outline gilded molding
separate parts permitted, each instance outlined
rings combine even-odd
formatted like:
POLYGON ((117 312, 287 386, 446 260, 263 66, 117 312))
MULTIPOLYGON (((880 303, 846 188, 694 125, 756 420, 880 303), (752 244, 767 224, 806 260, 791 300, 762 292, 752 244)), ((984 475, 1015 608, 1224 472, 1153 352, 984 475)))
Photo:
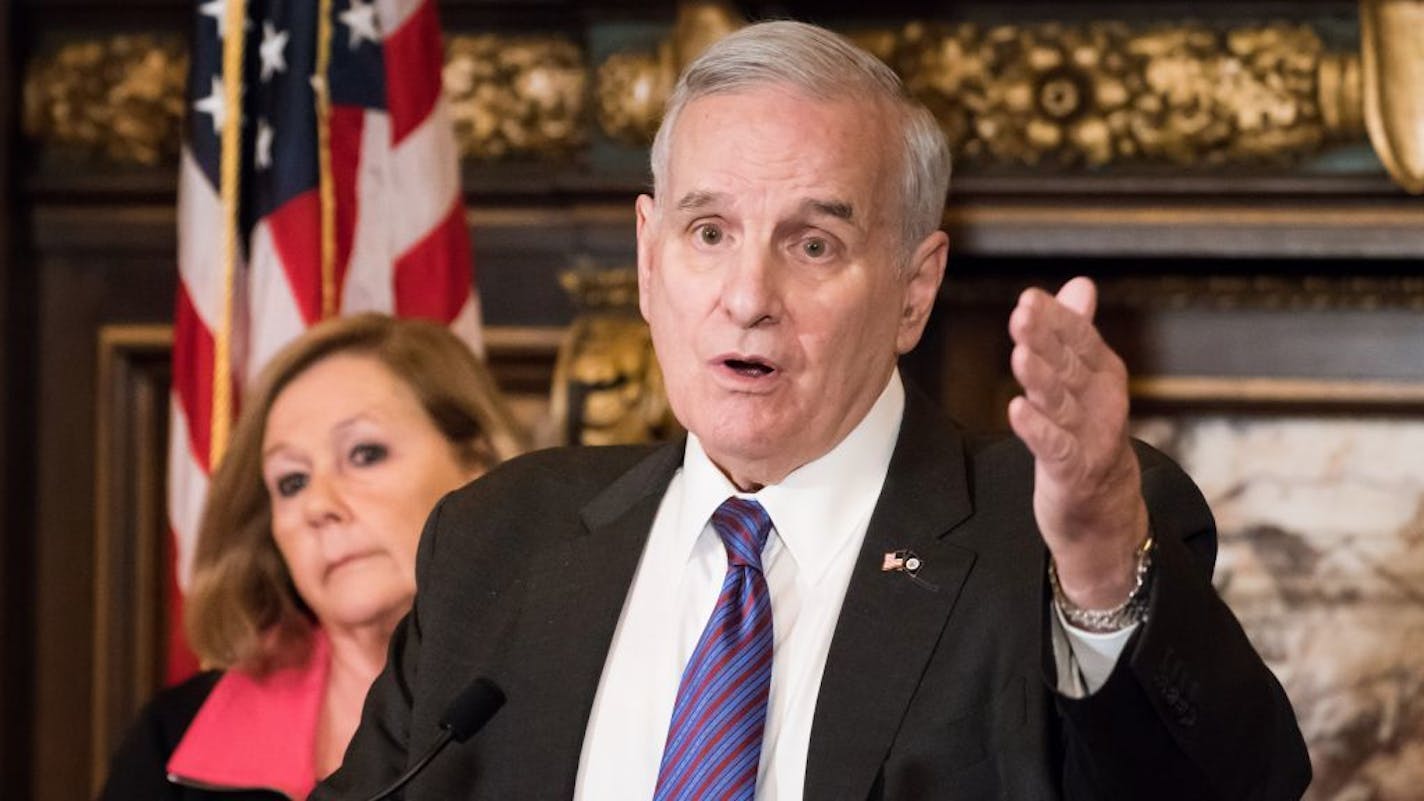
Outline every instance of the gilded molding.
MULTIPOLYGON (((851 31, 851 37, 893 66, 941 122, 961 161, 991 165, 1048 165, 1091 169, 1130 161, 1208 167, 1251 163, 1290 164, 1317 153, 1331 141, 1369 140, 1394 179, 1412 193, 1424 190, 1424 0, 1360 0, 1361 50, 1332 52, 1308 26, 1282 23, 1219 29, 1193 23, 1134 27, 1115 22, 984 26, 913 21, 898 28, 851 31)), ((579 45, 561 36, 451 35, 443 79, 461 153, 471 161, 565 158, 587 146, 593 120, 610 138, 637 146, 649 143, 678 71, 712 42, 744 24, 726 2, 684 2, 672 33, 652 51, 615 53, 593 70, 579 45)), ((24 81, 24 130, 41 145, 115 163, 155 165, 174 161, 181 135, 187 57, 178 37, 121 34, 61 44, 30 62, 24 81)))
MULTIPOLYGON (((45 145, 78 152, 112 163, 150 165, 173 162, 179 150, 188 58, 181 39, 144 35, 117 35, 67 43, 34 59, 25 75, 25 131, 29 137, 45 145)), ((589 78, 582 49, 562 36, 450 36, 442 78, 458 145, 463 156, 479 162, 511 158, 560 158, 584 146, 587 134, 586 101, 589 78)))
POLYGON ((485 34, 449 36, 443 77, 445 93, 461 154, 478 162, 523 157, 557 160, 584 146, 586 140, 585 101, 589 81, 582 49, 567 38, 552 36, 503 36, 485 34))
POLYGON ((1361 46, 1364 81, 1364 114, 1373 148, 1396 182, 1413 194, 1424 194, 1424 0, 1361 0, 1361 46))
POLYGON ((598 121, 602 132, 613 140, 632 146, 648 146, 653 139, 661 119, 662 108, 671 91, 677 72, 669 59, 669 49, 661 47, 658 53, 613 53, 598 68, 596 78, 596 104, 598 121))
POLYGON ((612 139, 633 146, 646 146, 650 144, 660 123, 663 108, 682 69, 712 43, 744 25, 744 20, 725 2, 685 2, 680 5, 677 19, 671 34, 652 52, 628 52, 612 54, 598 67, 596 81, 596 101, 598 121, 603 132, 612 139))
MULTIPOLYGON (((974 163, 1098 167, 1129 161, 1215 167, 1247 163, 1290 164, 1317 153, 1328 143, 1364 137, 1366 100, 1360 53, 1330 52, 1310 27, 1279 22, 1220 30, 1194 22, 1135 28, 1119 22, 982 26, 972 23, 952 25, 915 21, 898 28, 848 31, 848 36, 892 66, 941 123, 958 158, 974 163)), ((647 145, 657 128, 662 107, 680 69, 708 42, 738 27, 740 21, 721 4, 684 3, 674 32, 652 52, 614 53, 599 67, 596 80, 598 119, 606 135, 629 144, 647 145)), ((1393 0, 1417 7, 1420 0, 1393 0)))
POLYGON ((565 272, 559 279, 581 312, 570 326, 558 354, 552 383, 550 416, 563 435, 563 442, 596 445, 640 443, 668 438, 680 430, 667 402, 663 377, 653 351, 650 330, 637 313, 637 281, 634 269, 597 270, 586 268, 565 272))
POLYGON ((38 141, 112 162, 151 166, 175 160, 181 136, 184 91, 188 59, 182 41, 173 37, 122 34, 104 38, 69 42, 31 62, 25 76, 23 126, 27 136, 38 141))
MULTIPOLYGON (((889 58, 912 92, 929 106, 950 138, 955 153, 972 162, 1104 166, 1124 159, 1211 166, 1252 162, 1288 162, 1315 152, 1327 141, 1359 134, 1349 125, 1356 116, 1338 107, 1353 87, 1335 86, 1335 95, 1321 98, 1319 74, 1329 55, 1318 36, 1308 27, 1283 23, 1218 31, 1198 24, 1164 25, 1137 30, 1116 22, 981 27, 975 24, 943 25, 913 22, 901 29, 889 58)), ((1355 74, 1331 61, 1332 75, 1343 81, 1355 74)))

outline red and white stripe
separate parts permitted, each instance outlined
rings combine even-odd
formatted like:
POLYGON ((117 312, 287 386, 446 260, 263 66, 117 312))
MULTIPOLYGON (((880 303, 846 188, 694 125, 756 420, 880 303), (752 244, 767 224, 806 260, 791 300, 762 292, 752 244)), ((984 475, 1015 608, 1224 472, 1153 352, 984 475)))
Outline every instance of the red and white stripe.
MULTIPOLYGON (((329 119, 331 180, 335 199, 338 314, 372 310, 442 321, 481 353, 479 305, 472 278, 471 257, 460 186, 457 148, 441 96, 442 45, 434 0, 379 0, 377 8, 384 39, 388 112, 334 106, 329 119)), ((171 596, 175 598, 188 587, 199 524, 214 453, 212 441, 214 347, 224 302, 222 236, 225 224, 220 194, 185 150, 180 168, 178 261, 180 280, 175 312, 167 509, 173 538, 171 596)), ((233 288, 232 398, 236 401, 273 353, 321 318, 320 195, 315 189, 288 202, 257 224, 247 245, 248 261, 235 271, 239 285, 233 288)), ((179 607, 171 607, 168 679, 175 680, 190 674, 196 665, 182 638, 179 607)))

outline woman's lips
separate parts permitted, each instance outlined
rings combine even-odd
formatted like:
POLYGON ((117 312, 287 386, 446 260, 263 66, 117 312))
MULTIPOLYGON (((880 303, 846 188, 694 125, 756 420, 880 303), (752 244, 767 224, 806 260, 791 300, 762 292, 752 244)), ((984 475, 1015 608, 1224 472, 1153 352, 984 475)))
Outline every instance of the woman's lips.
POLYGON ((369 557, 375 555, 376 551, 364 551, 344 555, 329 562, 325 570, 326 575, 330 575, 342 568, 369 557))

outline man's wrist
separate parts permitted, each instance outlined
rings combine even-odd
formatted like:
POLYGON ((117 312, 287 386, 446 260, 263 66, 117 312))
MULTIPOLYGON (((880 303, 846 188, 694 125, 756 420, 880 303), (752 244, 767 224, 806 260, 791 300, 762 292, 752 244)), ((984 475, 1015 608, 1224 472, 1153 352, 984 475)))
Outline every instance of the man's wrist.
POLYGON ((1055 605, 1062 614, 1067 623, 1075 628, 1094 633, 1109 633, 1121 630, 1146 620, 1152 573, 1153 539, 1150 535, 1136 551, 1136 563, 1133 587, 1123 602, 1111 608, 1095 609, 1082 607, 1072 602, 1062 588, 1054 561, 1050 558, 1048 570, 1055 605))

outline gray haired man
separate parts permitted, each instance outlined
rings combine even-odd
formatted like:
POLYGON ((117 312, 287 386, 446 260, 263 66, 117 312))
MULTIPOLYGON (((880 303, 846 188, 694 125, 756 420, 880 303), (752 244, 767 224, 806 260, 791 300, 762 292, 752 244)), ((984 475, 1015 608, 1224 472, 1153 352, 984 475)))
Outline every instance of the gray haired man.
POLYGON ((1300 797, 1311 772, 1289 702, 1210 585, 1216 533, 1202 496, 1174 464, 1127 439, 1127 371, 1092 325, 1096 291, 1088 279, 1073 279, 1055 295, 1029 289, 1011 315, 1012 369, 1025 390, 1007 409, 1016 438, 995 440, 966 436, 898 375, 897 358, 919 342, 943 277, 950 240, 939 228, 950 171, 943 134, 885 66, 835 35, 812 26, 780 21, 752 26, 712 46, 681 78, 652 151, 654 193, 636 201, 640 302, 685 440, 657 448, 565 449, 518 459, 443 501, 422 539, 417 606, 400 628, 343 767, 313 798, 359 798, 406 768, 436 738, 441 711, 475 674, 504 686, 509 704, 478 737, 435 760, 409 787, 406 798, 747 799, 1280 799, 1300 797))

